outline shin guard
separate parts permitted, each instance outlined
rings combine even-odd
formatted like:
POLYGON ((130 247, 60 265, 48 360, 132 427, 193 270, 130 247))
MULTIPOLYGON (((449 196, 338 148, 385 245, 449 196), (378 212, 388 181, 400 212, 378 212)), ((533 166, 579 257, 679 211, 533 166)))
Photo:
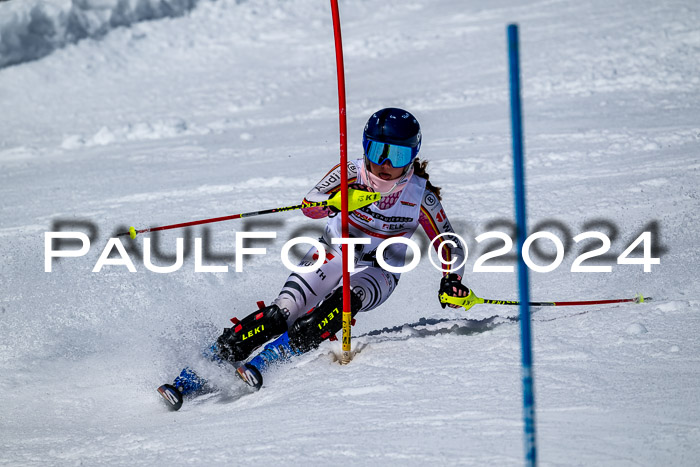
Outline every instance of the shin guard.
MULTIPOLYGON (((290 345, 302 352, 306 352, 313 349, 317 348, 321 342, 333 336, 342 329, 342 306, 343 304, 342 289, 340 286, 330 297, 308 313, 296 320, 289 330, 289 337, 290 345)), ((353 292, 351 292, 351 311, 353 318, 361 307, 361 299, 353 292)))
POLYGON ((270 339, 287 331, 286 317, 277 305, 269 305, 239 321, 233 318, 234 328, 226 328, 217 341, 218 353, 221 358, 230 362, 244 361, 255 349, 266 343, 270 339))

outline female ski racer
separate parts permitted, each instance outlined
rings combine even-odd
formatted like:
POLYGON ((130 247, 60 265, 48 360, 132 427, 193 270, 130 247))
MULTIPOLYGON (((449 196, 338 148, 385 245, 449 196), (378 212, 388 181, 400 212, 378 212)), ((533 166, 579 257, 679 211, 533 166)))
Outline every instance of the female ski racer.
MULTIPOLYGON (((349 218, 349 237, 363 237, 370 240, 369 244, 354 245, 355 270, 350 277, 352 314, 369 311, 384 303, 397 287, 401 275, 380 268, 375 251, 383 240, 394 237, 409 238, 421 225, 431 240, 441 234, 454 232, 440 202, 440 189, 432 185, 425 170, 427 162, 416 159, 422 142, 419 123, 409 112, 396 108, 385 108, 374 113, 366 124, 363 137, 364 157, 348 163, 348 182, 354 188, 380 192, 382 196, 379 201, 351 212, 349 218)), ((211 349, 213 360, 233 363, 237 368, 237 374, 249 385, 258 388, 262 385, 262 373, 271 362, 314 349, 323 341, 333 337, 342 327, 342 290, 341 281, 343 268, 340 246, 332 243, 332 238, 341 238, 341 218, 329 207, 310 207, 303 209, 304 215, 315 219, 329 217, 323 236, 319 240, 325 251, 325 262, 316 270, 304 273, 292 272, 276 298, 269 306, 261 308, 241 320, 232 318, 233 327, 225 329, 211 349), (264 350, 245 364, 253 351, 266 343, 264 350)), ((182 396, 200 391, 206 382, 186 367, 171 385, 164 385, 158 390, 176 411, 182 404, 182 396)), ((335 166, 306 196, 306 202, 324 201, 340 194, 340 166, 335 166)), ((444 273, 439 285, 438 295, 445 293, 452 296, 467 297, 471 291, 461 283, 464 265, 444 273)), ((463 264, 464 250, 457 237, 450 236, 451 243, 436 242, 435 247, 447 263, 463 264)), ((384 250, 385 263, 396 268, 404 265, 407 245, 395 242, 384 250)), ((299 264, 304 266, 315 264, 319 252, 313 246, 299 264)))
MULTIPOLYGON (((363 137, 364 158, 348 162, 348 182, 352 187, 381 193, 382 200, 351 212, 349 216, 349 237, 366 237, 371 243, 354 246, 355 272, 350 275, 352 314, 369 311, 384 303, 397 287, 401 275, 383 269, 377 264, 376 249, 383 240, 393 237, 409 238, 420 225, 431 240, 441 234, 454 232, 440 202, 440 189, 432 185, 425 170, 427 162, 416 159, 421 143, 420 125, 411 113, 397 108, 386 108, 373 113, 365 127, 363 137)), ((330 217, 320 241, 325 250, 326 262, 315 271, 303 273, 292 272, 273 304, 256 311, 240 321, 234 319, 234 327, 226 329, 217 342, 219 356, 226 361, 243 362, 256 349, 274 337, 283 335, 261 355, 271 357, 258 363, 265 367, 266 360, 280 358, 279 352, 304 352, 317 347, 323 341, 335 335, 342 327, 342 315, 333 311, 342 308, 342 257, 339 246, 330 240, 341 237, 341 218, 327 206, 302 209, 305 215, 314 219, 330 217)), ((340 166, 336 166, 306 195, 305 202, 323 201, 340 194, 340 166)), ((470 290, 461 283, 464 269, 463 265, 459 269, 445 273, 440 282, 438 295, 444 292, 453 296, 467 296, 470 290)), ((451 236, 453 243, 435 244, 446 261, 455 264, 463 263, 464 250, 457 237, 451 236)), ((407 244, 395 243, 384 250, 384 260, 391 266, 404 266, 407 244)), ((299 265, 312 265, 319 256, 316 248, 312 247, 299 265)))

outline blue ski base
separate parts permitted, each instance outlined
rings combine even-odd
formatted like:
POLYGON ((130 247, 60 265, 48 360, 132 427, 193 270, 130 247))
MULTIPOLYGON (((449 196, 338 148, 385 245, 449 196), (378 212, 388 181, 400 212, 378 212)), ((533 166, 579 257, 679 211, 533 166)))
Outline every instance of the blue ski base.
POLYGON ((173 386, 178 389, 183 396, 188 395, 196 394, 203 391, 204 386, 206 385, 207 381, 199 376, 192 370, 188 366, 181 371, 179 376, 174 379, 173 386))
MULTIPOLYGON (((304 353, 291 347, 288 334, 286 332, 265 346, 261 352, 247 363, 236 368, 237 375, 247 384, 256 389, 262 387, 262 375, 269 370, 272 365, 287 362, 293 357, 304 353)), ((174 379, 173 386, 184 396, 194 396, 206 392, 207 380, 199 376, 191 368, 187 367, 181 371, 179 376, 174 379)), ((206 357, 218 363, 227 364, 218 355, 216 343, 203 352, 206 357)))

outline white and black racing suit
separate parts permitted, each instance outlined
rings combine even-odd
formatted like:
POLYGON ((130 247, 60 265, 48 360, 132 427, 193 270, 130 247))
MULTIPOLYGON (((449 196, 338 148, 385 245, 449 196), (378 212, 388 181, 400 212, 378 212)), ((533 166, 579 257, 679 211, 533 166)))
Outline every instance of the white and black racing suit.
MULTIPOLYGON (((396 288, 401 275, 381 269, 376 260, 376 249, 383 240, 394 237, 410 238, 421 225, 431 241, 440 234, 454 232, 436 194, 426 187, 427 180, 413 174, 411 169, 391 193, 372 205, 360 208, 349 214, 349 237, 362 237, 370 239, 370 244, 355 246, 355 270, 351 275, 351 289, 362 302, 360 311, 370 311, 386 301, 396 288)), ((340 284, 343 269, 340 245, 332 244, 332 238, 341 238, 341 215, 329 217, 323 235, 320 240, 325 249, 326 262, 315 271, 303 273, 292 272, 274 303, 285 313, 289 326, 333 292, 340 284)), ((330 170, 306 196, 306 201, 313 202, 324 201, 340 190, 341 178, 339 165, 330 170)), ((454 244, 437 242, 433 244, 446 263, 463 264, 464 249, 458 238, 450 236, 454 244)), ((384 259, 388 265, 397 267, 404 266, 407 244, 395 243, 384 250, 384 259)), ((348 162, 348 184, 368 185, 363 158, 348 162)), ((331 211, 324 207, 304 208, 304 214, 312 218, 328 217, 331 211)), ((301 261, 300 266, 312 265, 318 257, 318 251, 313 246, 301 261)), ((464 265, 450 272, 463 277, 464 265)))

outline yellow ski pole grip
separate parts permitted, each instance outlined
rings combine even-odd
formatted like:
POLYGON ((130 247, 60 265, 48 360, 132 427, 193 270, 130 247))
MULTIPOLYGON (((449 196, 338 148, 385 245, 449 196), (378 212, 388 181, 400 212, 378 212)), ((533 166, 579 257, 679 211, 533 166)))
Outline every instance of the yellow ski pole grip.
MULTIPOLYGON (((348 191, 348 211, 353 211, 362 207, 367 206, 380 200, 382 195, 378 192, 370 192, 349 188, 348 191)), ((327 204, 340 211, 342 201, 339 192, 337 195, 327 200, 327 204)))
POLYGON ((464 297, 460 297, 450 296, 446 293, 442 293, 440 296, 440 302, 445 303, 461 306, 467 310, 476 304, 483 304, 484 300, 476 296, 470 288, 469 296, 464 297))

